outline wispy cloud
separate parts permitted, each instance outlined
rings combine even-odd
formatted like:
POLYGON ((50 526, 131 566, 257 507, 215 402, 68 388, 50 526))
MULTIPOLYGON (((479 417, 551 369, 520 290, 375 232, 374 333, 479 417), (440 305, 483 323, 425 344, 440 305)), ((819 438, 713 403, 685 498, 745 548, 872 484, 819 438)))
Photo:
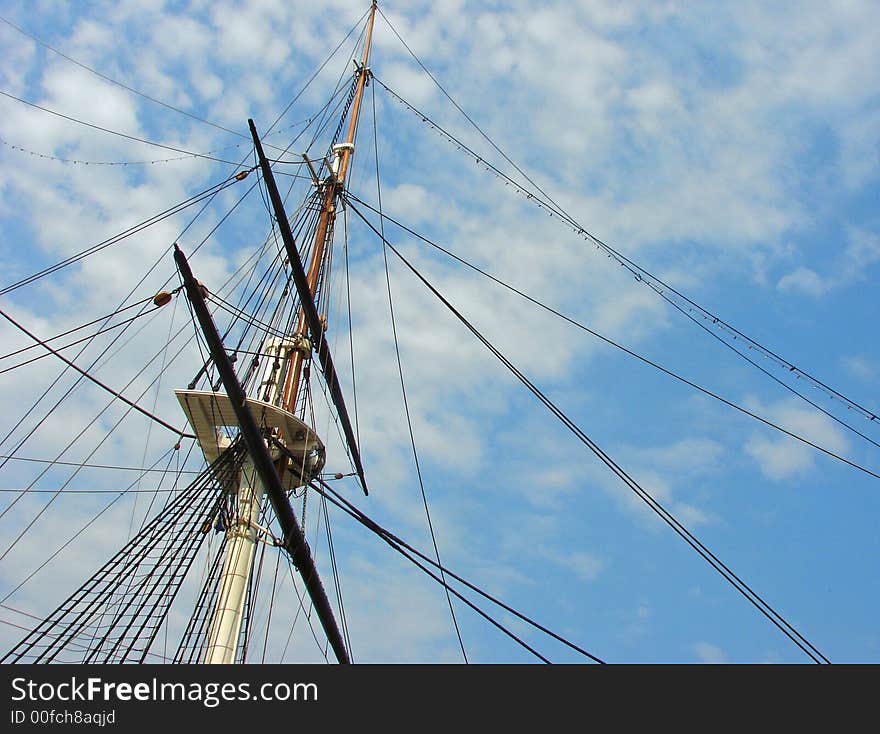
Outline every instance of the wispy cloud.
POLYGON ((836 258, 826 275, 821 275, 811 268, 801 266, 781 278, 776 285, 779 290, 788 293, 799 293, 815 297, 820 297, 830 292, 864 280, 868 277, 870 269, 880 260, 880 237, 875 233, 862 230, 850 230, 848 237, 848 244, 836 258))
MULTIPOLYGON (((845 453, 849 444, 840 427, 836 426, 828 417, 808 408, 794 398, 763 406, 757 399, 750 399, 746 404, 757 412, 766 415, 783 427, 814 442, 836 453, 845 453)), ((765 433, 755 432, 744 446, 744 451, 755 460, 765 476, 777 482, 805 474, 814 467, 816 452, 812 448, 787 437, 771 437, 765 433)))
POLYGON ((870 359, 859 355, 841 357, 841 363, 846 371, 853 376, 863 381, 869 381, 874 379, 880 371, 880 367, 870 359))

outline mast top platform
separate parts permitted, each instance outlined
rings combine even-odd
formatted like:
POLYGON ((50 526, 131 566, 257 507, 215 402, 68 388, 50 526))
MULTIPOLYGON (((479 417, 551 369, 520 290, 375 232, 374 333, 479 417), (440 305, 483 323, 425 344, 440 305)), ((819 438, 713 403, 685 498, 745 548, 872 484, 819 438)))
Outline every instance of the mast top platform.
MULTIPOLYGON (((286 490, 291 490, 308 482, 322 470, 325 460, 325 446, 311 427, 289 411, 266 402, 253 398, 246 398, 246 404, 258 426, 275 436, 286 449, 286 469, 283 473, 282 482, 286 490)), ((235 412, 227 394, 196 390, 174 390, 208 464, 213 463, 231 442, 221 429, 239 427, 235 412)), ((279 450, 270 448, 274 458, 281 458, 273 454, 279 450)))

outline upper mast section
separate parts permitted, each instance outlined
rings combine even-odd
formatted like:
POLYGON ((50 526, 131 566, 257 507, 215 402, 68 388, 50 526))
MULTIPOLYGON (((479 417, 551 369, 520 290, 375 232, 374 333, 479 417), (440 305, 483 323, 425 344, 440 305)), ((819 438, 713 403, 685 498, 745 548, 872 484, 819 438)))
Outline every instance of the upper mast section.
MULTIPOLYGON (((357 70, 358 77, 350 115, 346 141, 333 147, 334 158, 332 162, 330 178, 324 188, 321 210, 316 230, 310 263, 307 272, 308 289, 315 300, 319 280, 326 254, 332 241, 337 208, 337 201, 344 189, 345 179, 350 166, 363 95, 370 73, 368 66, 377 2, 373 0, 370 11, 361 63, 357 70)), ((305 362, 310 358, 312 345, 308 343, 308 328, 304 311, 300 306, 296 331, 292 338, 293 348, 291 366, 287 373, 280 405, 292 413, 296 412, 300 384, 305 362)), ((311 334, 313 340, 322 339, 324 334, 311 334)))
POLYGON ((353 103, 346 142, 339 152, 339 166, 336 175, 336 183, 338 190, 343 187, 350 160, 354 150, 354 143, 363 92, 370 72, 368 66, 372 34, 377 4, 376 0, 373 0, 368 23, 362 60, 358 72, 358 79, 356 91, 353 103))

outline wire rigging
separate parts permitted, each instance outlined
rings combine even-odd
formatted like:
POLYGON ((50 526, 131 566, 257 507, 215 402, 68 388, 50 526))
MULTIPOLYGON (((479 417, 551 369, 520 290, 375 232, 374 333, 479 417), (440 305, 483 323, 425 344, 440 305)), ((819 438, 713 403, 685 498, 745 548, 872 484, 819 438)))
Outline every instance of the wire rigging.
POLYGON ((353 663, 355 662, 352 650, 352 645, 349 630, 347 616, 343 599, 342 588, 331 527, 326 497, 321 494, 321 507, 319 512, 323 511, 324 522, 328 547, 328 551, 330 558, 333 581, 340 615, 340 620, 346 646, 353 663))
MULTIPOLYGON (((85 254, 90 254, 114 242, 119 240, 112 238, 110 240, 105 242, 91 248, 86 252, 74 257, 73 259, 69 259, 47 269, 19 283, 13 285, 1 292, 0 293, 1 294, 20 286, 27 282, 31 282, 35 279, 58 269, 81 257, 85 254)), ((208 198, 205 204, 202 208, 184 229, 181 233, 181 235, 190 227, 195 220, 204 210, 213 198, 221 189, 215 188, 212 190, 210 189, 201 195, 194 197, 191 203, 194 203, 201 198, 208 198)), ((238 205, 253 188, 253 185, 248 190, 239 200, 227 213, 217 224, 211 231, 208 236, 204 238, 200 244, 193 252, 197 251, 207 240, 210 235, 224 222, 231 212, 235 210, 238 205)), ((223 183, 232 183, 243 179, 247 175, 247 171, 235 175, 223 183)), ((131 232, 127 232, 122 235, 127 236, 131 232)), ((148 273, 151 272, 153 268, 152 267, 148 273)), ((137 230, 137 227, 132 229, 137 230)), ((153 220, 158 219, 154 217, 153 220)), ((301 131, 300 135, 303 133, 301 131)), ((297 138, 300 136, 298 134, 297 138)), ((293 139, 296 140, 296 138, 293 139)))
POLYGON ((195 435, 183 432, 156 416, 99 380, 54 349, 6 313, 0 308, 0 315, 51 353, 87 379, 129 406, 182 438, 195 438, 195 435))
POLYGON ((23 35, 31 39, 40 45, 79 67, 107 81, 147 100, 197 121, 223 131, 244 138, 248 137, 241 133, 197 116, 189 112, 151 96, 124 83, 110 77, 94 68, 89 66, 66 54, 5 18, 0 16, 0 21, 8 25, 23 35))
MULTIPOLYGON (((97 336, 125 327, 142 318, 155 316, 155 310, 146 311, 142 311, 133 316, 108 326, 104 326, 88 336, 82 337, 73 341, 57 347, 58 351, 62 351, 85 342, 91 343, 97 336)), ((0 370, 0 375, 33 363, 53 355, 49 351, 26 360, 4 368, 0 370)), ((35 344, 18 351, 43 346, 40 344, 35 344)), ((44 340, 47 344, 51 341, 58 338, 57 336, 44 340)), ((106 319, 112 318, 112 315, 104 318, 106 319)))
MULTIPOLYGON (((50 343, 87 327, 109 319, 135 307, 142 306, 152 299, 152 297, 148 297, 135 302, 127 306, 118 308, 110 313, 77 326, 45 339, 46 343, 50 343)), ((7 353, 0 356, 0 360, 6 359, 32 350, 37 349, 38 345, 32 344, 7 353)), ((67 347, 61 347, 62 349, 67 347)))
POLYGON ((573 650, 598 663, 605 662, 583 648, 561 636, 505 603, 418 550, 374 521, 322 480, 318 480, 312 487, 327 500, 364 526, 456 596, 516 641, 545 662, 550 662, 545 657, 516 637, 450 586, 446 580, 446 576, 454 579, 479 595, 573 650), (443 576, 435 575, 425 566, 417 562, 416 558, 420 559, 438 570, 443 576))
MULTIPOLYGON (((826 455, 874 478, 880 479, 880 474, 773 422, 742 406, 737 404, 615 341, 556 309, 551 307, 457 255, 383 212, 382 217, 402 230, 461 264, 536 306, 674 379, 725 405, 826 455)), ((349 192, 347 198, 348 204, 359 217, 364 218, 352 202, 355 201, 377 214, 381 213, 378 209, 349 192)))
POLYGON ((129 140, 198 158, 204 159, 235 166, 235 162, 219 158, 206 154, 197 153, 189 150, 161 143, 111 129, 70 116, 56 111, 49 108, 29 101, 0 89, 0 95, 55 116, 80 125, 129 140))
POLYGON ((410 263, 369 221, 362 217, 366 224, 441 303, 572 433, 651 509, 764 616, 816 663, 826 663, 831 662, 781 615, 722 562, 660 503, 630 476, 508 359, 410 263))
POLYGON ((266 134, 270 133, 291 108, 298 100, 314 80, 332 59, 352 34, 368 15, 369 10, 363 13, 343 38, 325 59, 317 69, 310 77, 300 91, 296 94, 268 128, 266 134))
MULTIPOLYGON (((0 21, 4 22, 18 32, 27 37, 66 60, 112 84, 172 111, 176 112, 196 121, 241 138, 250 141, 250 136, 206 119, 166 102, 113 78, 86 64, 68 55, 5 18, 0 16, 0 21)), ((331 59, 365 17, 367 13, 365 12, 299 92, 276 119, 270 129, 272 130, 331 59)), ((267 143, 267 147, 278 148, 267 143)))
MULTIPOLYGON (((38 512, 24 527, 18 535, 0 556, 0 562, 10 552, 15 545, 35 524, 54 502, 60 494, 78 474, 82 467, 75 470, 38 512)), ((65 446, 56 457, 57 460, 68 451, 100 418, 114 403, 115 398, 110 400, 89 423, 72 439, 65 446)), ((95 447, 86 458, 86 462, 92 458, 131 412, 131 405, 103 436, 95 447)), ((0 517, 6 514, 49 470, 51 466, 47 466, 15 499, 15 500, 0 513, 0 517)), ((163 350, 153 356, 135 376, 131 378, 123 389, 127 389, 147 368, 163 350)), ((159 377, 155 377, 147 386, 137 398, 142 399, 159 377)), ((185 348, 186 344, 177 351, 172 360, 176 358, 185 348)), ((25 442, 22 441, 17 448, 25 442)))
POLYGON ((142 160, 130 160, 108 161, 88 160, 69 158, 39 152, 23 146, 15 144, 0 138, 0 143, 14 151, 29 155, 33 157, 62 163, 89 166, 107 166, 111 167, 118 166, 134 166, 162 164, 215 155, 234 148, 240 148, 242 144, 237 144, 209 151, 204 153, 184 155, 160 159, 142 160))
MULTIPOLYGON (((193 205, 203 202, 210 203, 216 195, 244 178, 237 178, 241 174, 236 174, 173 206, 119 233, 88 247, 81 251, 3 288, 0 292, 0 296, 5 295, 17 289, 58 271, 89 256, 118 243, 129 237, 142 231, 147 228, 181 212, 193 205)), ((204 207, 195 216, 197 217, 204 211, 204 207)), ((193 219, 183 232, 193 223, 193 219)))
MULTIPOLYGON (((80 376, 73 385, 37 423, 28 433, 24 438, 20 440, 18 444, 13 451, 13 453, 19 449, 33 434, 43 423, 48 417, 72 392, 84 377, 80 376)), ((53 386, 58 382, 65 373, 69 367, 65 367, 59 375, 55 379, 51 385, 46 389, 37 401, 31 407, 1 442, 4 443, 18 427, 47 395, 48 395, 53 386)), ((60 459, 61 455, 69 449, 85 432, 109 407, 112 402, 104 407, 80 433, 68 445, 55 459, 60 459)), ((135 292, 157 266, 162 258, 157 260, 123 300, 123 303, 135 292)), ((35 479, 33 483, 16 498, 11 505, 4 509, 0 516, 6 513, 23 495, 27 491, 32 488, 34 483, 42 477, 48 469, 46 469, 35 479)), ((188 224, 184 228, 181 233, 182 234, 186 232, 205 209, 210 201, 210 199, 188 224)), ((227 214, 227 215, 223 217, 217 226, 219 226, 231 212, 231 211, 235 209, 253 188, 253 184, 250 189, 241 197, 227 214)), ((160 352, 147 362, 147 363, 130 381, 126 388, 146 369, 164 348, 164 346, 160 351, 160 352)), ((171 361, 181 354, 189 342, 188 340, 175 354, 171 361)), ((62 489, 67 486, 70 481, 82 467, 81 465, 67 481, 62 489)), ((207 238, 206 238, 195 248, 195 252, 203 245, 207 238)), ((234 278, 236 274, 234 273, 227 281, 226 285, 228 285, 234 278)), ((98 360, 96 359, 90 366, 88 369, 92 369, 97 364, 98 360)), ((97 446, 86 460, 87 462, 97 450, 97 446)), ((183 329, 181 328, 175 335, 175 339, 182 333, 183 329)), ((121 334, 116 336, 111 344, 118 340, 121 334)), ((6 463, 9 460, 5 458, 0 466, 6 463)), ((125 417, 126 413, 117 423, 117 426, 125 417)), ((106 436, 98 445, 98 447, 106 440, 106 436)), ((49 506, 46 505, 37 517, 49 506)), ((78 353, 82 354, 85 348, 85 347, 78 353)), ((54 502, 54 496, 49 503, 50 505, 53 500, 54 502)), ((36 521, 35 517, 31 524, 36 521)), ((157 378, 153 378, 155 383, 157 378)), ((141 396, 146 393, 146 389, 141 396)), ((107 434, 108 437, 111 434, 107 434)), ((190 451, 192 448, 191 444, 190 451)))
MULTIPOLYGON (((107 512, 129 491, 135 487, 141 477, 137 477, 125 489, 118 491, 113 499, 76 531, 35 568, 30 571, 24 578, 0 599, 0 604, 4 603, 30 581, 44 568, 58 556, 72 543, 94 524, 102 516, 107 512)), ((168 460, 163 472, 167 472, 174 458, 175 449, 169 449, 152 464, 146 471, 153 471, 166 456, 168 460)))
MULTIPOLYGON (((877 421, 878 417, 875 412, 838 391, 726 322, 588 231, 557 203, 498 147, 460 107, 410 50, 412 55, 445 95, 477 131, 535 190, 530 191, 510 177, 417 109, 378 79, 374 79, 396 99, 417 115, 427 124, 460 148, 474 156, 475 160, 511 185, 540 208, 556 215, 576 232, 585 239, 591 241, 619 264, 629 270, 637 282, 643 282, 660 296, 683 313, 686 312, 669 297, 670 292, 681 298, 692 312, 697 312, 704 322, 730 334, 734 340, 741 339, 747 342, 750 349, 755 350, 782 369, 798 378, 803 378, 827 395, 829 399, 841 401, 849 410, 856 411, 869 421, 877 421)), ((787 386, 789 390, 814 406, 818 407, 801 393, 787 386)), ((860 435, 866 437, 848 424, 838 419, 833 419, 860 435)), ((732 350, 754 365, 740 350, 732 350)))
POLYGON ((224 487, 234 479, 244 460, 244 448, 240 444, 227 451, 180 494, 140 532, 17 645, 0 660, 8 662, 51 662, 77 638, 92 637, 82 662, 143 662, 205 537, 202 527, 204 518, 213 516, 225 496, 224 487))
MULTIPOLYGON (((37 458, 6 455, 0 455, 0 459, 4 459, 16 461, 68 466, 73 466, 106 470, 114 470, 144 472, 165 472, 165 469, 145 469, 141 467, 100 464, 42 459, 37 458)), ((193 470, 180 470, 179 473, 190 474, 197 474, 200 472, 193 470)), ((30 490, 33 491, 43 491, 41 490, 30 490)))
MULTIPOLYGON (((376 173, 376 184, 379 213, 380 233, 383 243, 383 258, 386 288, 391 328, 394 344, 400 386, 414 464, 428 527, 437 563, 441 563, 440 554, 429 506, 416 444, 407 394, 399 343, 390 276, 384 232, 384 218, 382 214, 382 198, 375 98, 375 87, 372 85, 373 137, 376 173)), ((445 585, 444 570, 440 569, 441 579, 444 583, 447 602, 456 635, 465 664, 469 663, 468 658, 449 590, 445 585)))

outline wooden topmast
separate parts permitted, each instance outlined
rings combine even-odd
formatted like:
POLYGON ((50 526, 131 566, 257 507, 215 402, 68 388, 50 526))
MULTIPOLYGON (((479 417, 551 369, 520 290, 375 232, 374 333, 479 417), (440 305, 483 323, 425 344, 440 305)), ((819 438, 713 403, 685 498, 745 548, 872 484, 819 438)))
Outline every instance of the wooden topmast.
MULTIPOLYGON (((372 34, 377 4, 374 0, 370 10, 362 58, 358 71, 357 83, 345 142, 334 146, 330 177, 322 184, 324 188, 321 208, 307 274, 308 286, 313 299, 316 295, 319 279, 333 235, 337 209, 337 201, 344 189, 345 179, 354 150, 354 144, 362 98, 370 73, 368 66, 372 34)), ((311 348, 307 341, 308 327, 304 310, 300 305, 296 330, 293 336, 294 349, 281 395, 281 406, 290 412, 295 414, 304 364, 310 358, 311 348)), ((318 335, 312 334, 313 338, 323 339, 323 334, 318 335)))

